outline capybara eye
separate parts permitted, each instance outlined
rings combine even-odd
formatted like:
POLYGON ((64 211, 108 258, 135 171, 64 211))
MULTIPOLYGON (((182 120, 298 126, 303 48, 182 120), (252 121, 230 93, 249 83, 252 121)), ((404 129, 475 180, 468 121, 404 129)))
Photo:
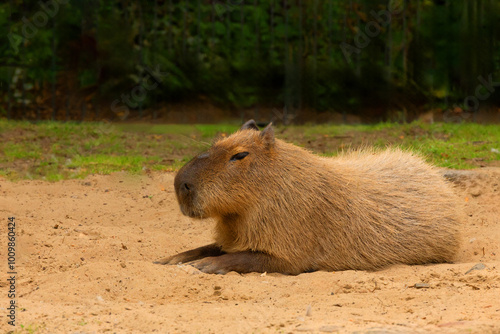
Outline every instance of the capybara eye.
POLYGON ((242 152, 238 153, 234 155, 230 158, 230 161, 233 161, 240 160, 246 157, 249 153, 250 152, 242 152))

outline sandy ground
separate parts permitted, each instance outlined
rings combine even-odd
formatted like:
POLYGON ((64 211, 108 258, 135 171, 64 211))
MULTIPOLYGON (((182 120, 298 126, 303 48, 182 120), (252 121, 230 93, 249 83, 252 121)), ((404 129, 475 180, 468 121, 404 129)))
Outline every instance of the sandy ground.
POLYGON ((353 271, 308 273, 296 276, 229 273, 224 276, 203 274, 189 266, 162 266, 151 263, 155 259, 210 243, 213 224, 210 220, 192 220, 180 214, 173 191, 173 174, 158 174, 135 176, 122 173, 54 183, 39 181, 25 181, 14 183, 0 179, 0 218, 2 222, 0 253, 1 274, 0 289, 0 332, 53 333, 268 333, 417 333, 421 332, 458 333, 500 333, 500 169, 486 168, 475 171, 459 172, 448 171, 467 215, 464 227, 464 243, 457 263, 420 266, 394 266, 378 272, 353 271), (16 216, 17 242, 17 301, 16 328, 7 324, 8 291, 7 274, 7 218, 16 216), (467 271, 479 263, 486 265, 484 269, 467 271), (423 289, 414 286, 423 282, 423 289))

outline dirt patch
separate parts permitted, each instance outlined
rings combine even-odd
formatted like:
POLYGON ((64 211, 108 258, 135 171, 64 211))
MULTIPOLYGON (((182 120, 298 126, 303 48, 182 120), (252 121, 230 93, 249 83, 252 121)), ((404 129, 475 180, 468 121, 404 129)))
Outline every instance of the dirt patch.
POLYGON ((0 332, 12 330, 34 333, 185 333, 326 333, 375 332, 394 333, 445 332, 500 333, 500 168, 485 168, 472 171, 442 171, 453 185, 468 216, 463 227, 464 241, 457 263, 419 266, 394 266, 378 272, 353 271, 308 273, 296 276, 229 273, 224 276, 202 274, 189 266, 161 266, 153 264, 153 260, 211 242, 213 221, 192 220, 180 214, 173 191, 173 174, 155 174, 136 176, 123 173, 50 183, 41 181, 23 181, 15 183, 0 179, 0 217, 3 221, 0 238, 3 242, 0 261, 4 278, 7 272, 6 245, 7 216, 15 216, 17 221, 17 301, 19 305, 15 329, 7 325, 6 308, 8 304, 6 279, 0 281, 0 332), (479 263, 476 270, 468 271, 479 263))

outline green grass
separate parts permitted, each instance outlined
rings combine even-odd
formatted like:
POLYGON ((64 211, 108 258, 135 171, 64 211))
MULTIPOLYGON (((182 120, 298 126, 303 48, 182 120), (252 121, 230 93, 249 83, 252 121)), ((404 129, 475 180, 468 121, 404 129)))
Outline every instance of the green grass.
MULTIPOLYGON (((0 120, 0 177, 16 180, 23 179, 45 179, 51 181, 72 178, 82 178, 89 174, 107 174, 117 171, 140 173, 144 170, 167 171, 178 169, 196 154, 206 149, 216 138, 228 135, 238 129, 237 125, 229 124, 215 125, 127 124, 42 122, 35 124, 29 122, 0 120)), ((420 153, 430 162, 438 166, 459 169, 473 168, 495 164, 500 158, 500 154, 494 151, 500 149, 500 125, 456 124, 434 124, 412 123, 408 124, 380 123, 372 125, 309 125, 277 127, 276 132, 277 137, 310 149, 318 154, 333 156, 345 149, 371 146, 378 147, 397 146, 420 153)))
POLYGON ((70 169, 84 169, 93 174, 95 173, 100 174, 108 174, 116 171, 125 170, 134 173, 140 172, 147 159, 157 162, 159 157, 152 157, 148 158, 143 156, 131 155, 119 155, 93 154, 83 156, 79 155, 70 160, 66 163, 66 167, 70 169))
POLYGON ((229 134, 238 130, 239 126, 235 125, 221 124, 222 125, 214 124, 207 124, 205 125, 196 125, 194 126, 196 130, 197 130, 201 133, 203 138, 211 138, 216 136, 219 134, 229 134))
MULTIPOLYGON (((500 150, 500 125, 460 124, 422 124, 404 126, 403 130, 405 134, 401 142, 401 146, 421 153, 428 158, 429 161, 439 166, 443 167, 459 169, 466 169, 473 168, 490 163, 496 160, 500 160, 500 154, 493 151, 500 150), (415 133, 414 129, 421 129, 415 133)), ((393 128, 392 133, 397 135, 397 129, 393 128)))
POLYGON ((3 145, 3 151, 7 161, 13 161, 17 159, 39 159, 41 156, 41 149, 39 145, 35 143, 17 143, 7 142, 3 145))

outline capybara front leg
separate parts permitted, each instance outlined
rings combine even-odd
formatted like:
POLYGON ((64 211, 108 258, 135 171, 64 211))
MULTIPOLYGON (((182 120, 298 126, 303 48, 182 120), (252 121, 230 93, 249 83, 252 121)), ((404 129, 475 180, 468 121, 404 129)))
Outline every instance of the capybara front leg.
POLYGON ((208 257, 195 262, 192 265, 201 271, 206 273, 219 274, 225 274, 231 271, 234 271, 239 273, 262 272, 277 272, 289 274, 296 274, 301 273, 287 262, 283 260, 264 253, 247 251, 242 252, 230 253, 216 257, 208 257))
POLYGON ((172 256, 161 259, 154 262, 156 264, 164 264, 162 265, 171 264, 176 264, 190 262, 196 260, 202 259, 208 257, 216 257, 225 254, 220 247, 214 244, 210 244, 205 246, 194 249, 172 256))

